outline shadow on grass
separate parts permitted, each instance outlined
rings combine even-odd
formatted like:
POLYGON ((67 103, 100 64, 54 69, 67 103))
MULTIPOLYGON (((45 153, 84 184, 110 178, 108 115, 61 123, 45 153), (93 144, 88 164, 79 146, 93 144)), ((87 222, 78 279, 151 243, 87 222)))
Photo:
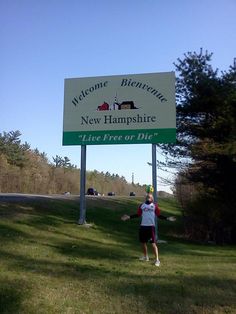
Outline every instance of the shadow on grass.
POLYGON ((165 276, 158 274, 156 278, 147 277, 133 278, 129 276, 113 283, 109 288, 110 294, 116 296, 117 294, 124 298, 134 298, 146 308, 147 312, 166 313, 210 313, 216 306, 220 311, 227 313, 233 313, 232 310, 235 306, 235 280, 231 279, 208 278, 203 276, 180 276, 182 277, 165 276), (224 307, 231 310, 228 312, 223 310, 224 307), (208 312, 204 311, 208 308, 208 312))
POLYGON ((181 256, 191 258, 197 257, 198 258, 203 258, 202 262, 204 262, 204 258, 209 258, 216 261, 218 257, 222 262, 222 258, 226 262, 226 258, 236 258, 235 247, 234 245, 220 246, 213 245, 207 244, 197 244, 189 242, 186 240, 181 240, 172 239, 166 244, 159 244, 159 250, 161 251, 161 255, 170 256, 181 256))
MULTIPOLYGON (((4 204, 4 213, 12 213, 5 218, 10 221, 22 225, 26 225, 34 228, 38 230, 48 230, 48 227, 55 227, 53 232, 73 238, 71 235, 60 230, 60 227, 65 224, 75 225, 73 227, 77 226, 77 224, 79 213, 79 209, 78 202, 66 200, 55 200, 48 199, 44 200, 34 200, 30 202, 29 201, 20 204, 14 203, 4 204), (27 208, 28 205, 29 211, 27 208)), ((113 199, 106 201, 103 199, 98 199, 94 198, 94 200, 87 209, 87 220, 93 224, 95 229, 99 230, 104 233, 116 238, 117 241, 127 241, 133 237, 133 238, 137 239, 138 225, 139 224, 138 220, 127 223, 122 222, 120 219, 125 210, 122 205, 122 201, 113 199)), ((16 228, 10 232, 10 226, 9 228, 9 233, 11 237, 18 236, 19 233, 16 228)), ((80 233, 79 226, 78 228, 78 234, 80 233)), ((130 201, 127 203, 134 203, 130 201)))
MULTIPOLYGON (((60 278, 65 281, 68 280, 73 284, 77 281, 85 281, 84 286, 85 288, 91 279, 94 284, 94 288, 96 291, 96 282, 100 283, 99 288, 105 292, 109 292, 110 297, 121 297, 118 299, 127 298, 136 300, 135 304, 142 302, 142 308, 146 308, 147 313, 155 313, 155 309, 161 309, 160 313, 193 313, 204 312, 204 309, 218 307, 222 309, 225 307, 233 308, 235 304, 236 281, 232 279, 219 278, 217 274, 207 277, 203 275, 171 275, 164 272, 160 269, 154 268, 154 266, 145 264, 145 268, 143 272, 127 269, 119 263, 126 264, 128 260, 116 252, 112 252, 114 256, 108 257, 106 249, 100 249, 99 255, 95 261, 90 263, 86 258, 89 255, 97 254, 95 248, 87 246, 72 249, 62 244, 55 249, 58 249, 68 256, 68 262, 61 262, 49 260, 37 260, 23 256, 1 252, 1 256, 10 260, 9 266, 16 270, 29 272, 30 277, 40 275, 51 277, 60 278), (110 266, 103 262, 110 257, 110 266), (111 263, 114 258, 116 263, 111 263), (89 254, 84 250, 88 250, 89 254), (103 284, 101 287, 101 280, 103 284)), ((0 292, 0 296, 3 300, 3 306, 13 311, 6 311, 0 313, 13 313, 20 305, 22 298, 21 290, 12 282, 1 285, 0 292)))
POLYGON ((27 286, 25 282, 24 284, 22 280, 14 280, 10 281, 5 278, 0 278, 0 313, 3 314, 16 313, 20 313, 20 311, 22 307, 22 303, 26 296, 29 297, 29 290, 27 286))
POLYGON ((19 214, 38 215, 36 214, 46 215, 50 215, 55 216, 64 220, 72 221, 76 215, 76 211, 78 204, 77 202, 70 200, 66 200, 46 199, 48 198, 42 199, 31 199, 23 200, 20 202, 15 201, 7 202, 0 202, 0 216, 5 217, 3 216, 9 217, 17 219, 19 214))
MULTIPOLYGON (((5 204, 4 211, 7 211, 7 205, 9 210, 16 213, 16 217, 15 224, 1 224, 0 235, 4 241, 32 237, 25 232, 17 228, 17 224, 30 226, 38 230, 51 230, 47 227, 53 227, 51 233, 61 235, 70 239, 73 244, 76 241, 81 241, 81 227, 76 224, 76 217, 78 213, 78 202, 69 200, 56 200, 46 199, 46 200, 26 202, 30 208, 28 211, 25 204, 15 204, 14 209, 11 204, 5 204), (70 234, 70 228, 63 229, 63 225, 70 225, 74 232, 70 234), (29 213, 21 219, 17 216, 22 213, 29 213), (75 227, 78 230, 75 232, 75 227)), ((103 237, 111 238, 118 243, 125 243, 130 247, 136 243, 139 248, 138 239, 139 219, 123 222, 120 218, 124 213, 136 211, 138 200, 125 200, 125 204, 128 208, 124 208, 124 200, 111 198, 107 200, 99 198, 94 198, 89 200, 90 204, 87 209, 87 213, 88 221, 92 222, 94 226, 91 230, 95 238, 97 230, 103 233, 103 237)), ((161 233, 160 238, 164 235, 163 239, 167 239, 171 244, 160 245, 162 253, 166 255, 172 254, 181 255, 179 254, 200 255, 205 256, 214 255, 215 247, 207 246, 203 246, 199 253, 199 245, 195 245, 183 240, 176 240, 174 237, 166 236, 167 230, 172 230, 176 227, 173 223, 160 221, 159 228, 161 233)), ((223 248, 223 254, 226 253, 227 248, 223 248)), ((98 248, 98 245, 94 242, 95 247, 98 248)))
POLYGON ((86 273, 87 269, 91 270, 91 268, 86 265, 90 263, 95 274, 97 271, 98 275, 104 276, 100 272, 104 272, 104 267, 113 263, 119 266, 119 263, 130 262, 130 256, 125 253, 123 245, 112 245, 109 243, 103 243, 100 241, 81 238, 77 242, 76 240, 60 241, 57 239, 55 242, 51 241, 47 241, 45 238, 36 240, 33 239, 24 241, 25 245, 29 244, 35 243, 34 248, 38 245, 38 249, 31 258, 30 254, 30 244, 29 246, 29 253, 22 252, 22 254, 9 251, 7 247, 0 250, 0 253, 2 262, 6 261, 7 267, 14 270, 30 272, 59 277, 73 277, 82 273, 86 273), (52 260, 51 256, 55 256, 55 260, 52 260))
POLYGON ((6 241, 19 239, 20 240, 23 238, 30 238, 30 237, 27 233, 20 230, 16 227, 14 227, 9 225, 3 224, 1 221, 0 223, 0 236, 1 242, 6 241))

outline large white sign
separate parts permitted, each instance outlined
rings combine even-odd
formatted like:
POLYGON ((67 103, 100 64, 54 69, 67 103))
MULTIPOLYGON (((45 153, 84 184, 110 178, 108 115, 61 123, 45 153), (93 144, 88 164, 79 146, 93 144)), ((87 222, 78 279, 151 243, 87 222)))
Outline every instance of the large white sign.
POLYGON ((176 132, 175 88, 175 77, 174 72, 167 72, 165 73, 159 73, 95 77, 66 79, 65 82, 64 107, 63 145, 81 145, 139 143, 166 143, 175 142, 176 132))

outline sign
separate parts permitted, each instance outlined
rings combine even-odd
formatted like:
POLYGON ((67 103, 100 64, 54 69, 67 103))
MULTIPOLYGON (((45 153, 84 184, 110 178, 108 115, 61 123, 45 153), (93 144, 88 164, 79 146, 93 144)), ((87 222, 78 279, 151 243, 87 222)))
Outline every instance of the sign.
POLYGON ((63 139, 63 145, 82 145, 115 144, 172 143, 176 141, 176 119, 175 96, 175 77, 174 72, 141 74, 79 78, 65 79, 64 102, 63 139))

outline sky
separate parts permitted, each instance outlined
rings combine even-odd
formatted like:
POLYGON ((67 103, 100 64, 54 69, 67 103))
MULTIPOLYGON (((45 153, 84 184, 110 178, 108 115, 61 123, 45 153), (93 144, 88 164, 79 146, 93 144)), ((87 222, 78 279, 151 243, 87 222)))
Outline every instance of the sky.
MULTIPOLYGON (((236 0, 118 0, 0 0, 0 133, 20 129, 22 142, 28 142, 32 149, 38 148, 40 152, 45 152, 50 160, 57 155, 69 157, 70 161, 80 169, 80 146, 62 146, 64 85, 64 79, 69 78, 176 71, 173 63, 179 58, 183 60, 185 52, 199 52, 201 48, 213 53, 212 63, 213 67, 223 71, 228 69, 236 55, 236 0)), ((87 170, 107 171, 125 177, 128 182, 132 182, 132 173, 134 178, 134 183, 152 184, 152 169, 146 162, 151 162, 152 150, 151 144, 130 145, 87 145, 87 170)), ((171 191, 171 186, 162 185, 160 177, 173 177, 157 168, 158 190, 171 191)), ((159 152, 156 159, 161 160, 159 152)))

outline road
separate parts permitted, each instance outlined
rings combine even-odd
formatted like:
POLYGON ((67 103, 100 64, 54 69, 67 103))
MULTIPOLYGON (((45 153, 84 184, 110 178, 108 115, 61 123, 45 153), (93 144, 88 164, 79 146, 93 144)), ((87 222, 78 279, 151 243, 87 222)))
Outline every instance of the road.
POLYGON ((43 195, 29 194, 11 193, 0 193, 0 202, 18 202, 35 200, 50 199, 63 199, 74 200, 79 199, 79 195, 66 195, 62 194, 62 195, 57 194, 53 195, 43 195))
MULTIPOLYGON (((0 202, 22 202, 35 200, 52 199, 71 200, 78 200, 79 202, 80 196, 80 195, 55 194, 47 195, 28 194, 14 193, 0 193, 0 202)), ((86 195, 86 199, 92 199, 96 200, 101 199, 107 199, 109 200, 115 198, 124 198, 124 196, 96 196, 86 195)), ((127 198, 131 198, 128 195, 127 198)))

